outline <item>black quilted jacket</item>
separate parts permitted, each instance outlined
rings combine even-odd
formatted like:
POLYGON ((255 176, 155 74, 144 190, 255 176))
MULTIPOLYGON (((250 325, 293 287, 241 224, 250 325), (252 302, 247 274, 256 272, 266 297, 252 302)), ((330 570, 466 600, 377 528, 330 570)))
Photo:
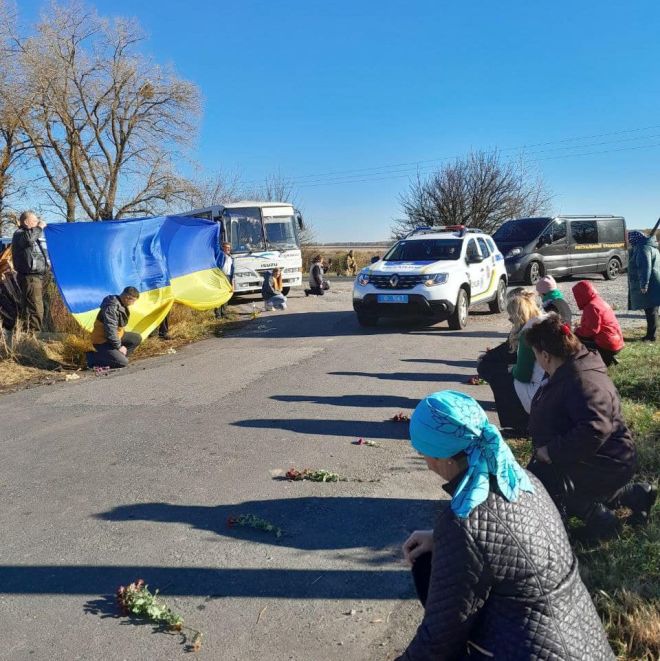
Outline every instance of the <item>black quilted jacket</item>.
POLYGON ((448 508, 439 516, 434 532, 434 549, 431 578, 424 618, 414 639, 400 659, 407 661, 432 661, 462 659, 589 661, 614 660, 599 617, 577 571, 577 564, 559 514, 540 482, 530 474, 535 493, 523 492, 518 502, 509 502, 497 493, 493 482, 488 499, 472 511, 468 519, 460 519, 448 508))

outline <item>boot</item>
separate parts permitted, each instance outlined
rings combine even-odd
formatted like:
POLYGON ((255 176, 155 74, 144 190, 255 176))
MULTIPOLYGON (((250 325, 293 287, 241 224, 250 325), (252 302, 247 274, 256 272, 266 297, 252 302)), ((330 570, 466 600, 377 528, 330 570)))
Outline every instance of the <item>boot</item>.
POLYGON ((592 543, 612 539, 618 536, 620 525, 618 519, 611 510, 606 507, 601 503, 596 503, 589 514, 584 520, 585 524, 583 528, 576 531, 575 536, 581 541, 587 543, 592 543))
POLYGON ((92 369, 95 365, 95 352, 91 351, 85 353, 86 359, 86 364, 88 369, 92 369))
POLYGON ((648 483, 633 483, 631 482, 622 489, 609 504, 615 508, 624 507, 631 509, 632 514, 627 521, 632 525, 643 525, 648 522, 649 516, 657 497, 657 487, 648 483))

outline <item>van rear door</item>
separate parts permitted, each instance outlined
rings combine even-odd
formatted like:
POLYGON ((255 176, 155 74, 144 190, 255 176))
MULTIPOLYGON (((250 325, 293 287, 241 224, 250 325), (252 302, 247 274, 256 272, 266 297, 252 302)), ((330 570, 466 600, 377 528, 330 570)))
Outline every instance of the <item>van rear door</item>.
POLYGON ((616 256, 622 268, 627 268, 626 233, 625 221, 623 217, 618 218, 602 219, 597 220, 599 238, 601 245, 601 263, 603 272, 607 267, 609 260, 616 256))
POLYGON ((570 219, 568 223, 569 227, 569 248, 571 267, 571 273, 575 274, 590 273, 597 273, 602 270, 601 257, 601 251, 598 232, 598 228, 596 219, 591 220, 583 219, 570 219))

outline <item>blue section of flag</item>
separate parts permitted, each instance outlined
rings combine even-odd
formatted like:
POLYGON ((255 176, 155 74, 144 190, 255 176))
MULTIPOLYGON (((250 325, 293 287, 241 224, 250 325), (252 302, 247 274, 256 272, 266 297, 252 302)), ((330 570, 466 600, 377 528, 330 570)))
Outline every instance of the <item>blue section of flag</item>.
POLYGON ((217 223, 201 219, 173 216, 113 221, 52 224, 46 227, 46 239, 55 279, 70 311, 75 314, 95 309, 107 294, 119 293, 127 286, 134 286, 141 292, 163 288, 170 284, 171 279, 204 270, 221 267, 224 258, 219 245, 220 228, 217 223))

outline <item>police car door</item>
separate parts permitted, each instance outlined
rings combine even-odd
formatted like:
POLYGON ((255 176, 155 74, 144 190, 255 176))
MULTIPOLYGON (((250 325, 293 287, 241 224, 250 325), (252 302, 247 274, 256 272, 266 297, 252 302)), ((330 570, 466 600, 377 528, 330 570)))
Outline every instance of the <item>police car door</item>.
POLYGON ((471 298, 474 298, 485 291, 488 285, 487 275, 486 260, 479 250, 477 242, 474 238, 469 238, 466 252, 466 260, 468 269, 471 291, 471 298))

